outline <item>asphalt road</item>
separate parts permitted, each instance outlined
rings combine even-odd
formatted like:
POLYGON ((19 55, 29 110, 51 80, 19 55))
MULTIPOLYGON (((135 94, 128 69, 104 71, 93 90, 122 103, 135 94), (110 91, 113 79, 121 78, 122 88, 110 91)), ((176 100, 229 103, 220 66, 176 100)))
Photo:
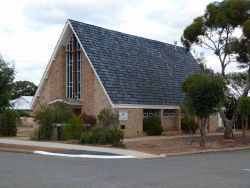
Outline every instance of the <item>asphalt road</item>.
POLYGON ((250 150, 227 152, 193 155, 163 158, 145 159, 83 159, 47 156, 28 154, 0 152, 0 188, 25 188, 36 187, 43 188, 47 187, 56 188, 87 188, 98 187, 102 188, 125 187, 137 188, 138 187, 145 188, 152 187, 156 188, 161 187, 193 187, 191 188, 200 187, 250 187, 250 150))

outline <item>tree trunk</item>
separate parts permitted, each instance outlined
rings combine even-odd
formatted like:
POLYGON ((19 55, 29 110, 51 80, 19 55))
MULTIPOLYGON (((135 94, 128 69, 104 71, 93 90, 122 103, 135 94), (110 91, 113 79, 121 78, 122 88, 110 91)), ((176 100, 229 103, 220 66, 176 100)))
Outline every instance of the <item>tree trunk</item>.
POLYGON ((245 118, 242 116, 242 129, 243 133, 242 131, 243 139, 245 138, 245 123, 244 122, 245 118))
POLYGON ((200 132, 201 136, 200 137, 200 147, 205 147, 206 143, 206 137, 207 123, 207 119, 209 118, 203 118, 201 119, 200 132))
POLYGON ((224 137, 226 139, 232 139, 233 137, 233 126, 229 124, 225 126, 224 137))
MULTIPOLYGON (((227 139, 232 139, 233 137, 233 126, 238 117, 238 112, 235 110, 233 114, 233 116, 231 120, 228 120, 225 115, 223 110, 221 109, 219 109, 219 111, 225 125, 224 138, 227 139)), ((240 98, 243 97, 247 97, 250 89, 250 67, 249 65, 247 73, 248 72, 247 84, 243 91, 242 96, 241 94, 240 98)), ((248 57, 249 59, 250 57, 250 56, 248 57)))

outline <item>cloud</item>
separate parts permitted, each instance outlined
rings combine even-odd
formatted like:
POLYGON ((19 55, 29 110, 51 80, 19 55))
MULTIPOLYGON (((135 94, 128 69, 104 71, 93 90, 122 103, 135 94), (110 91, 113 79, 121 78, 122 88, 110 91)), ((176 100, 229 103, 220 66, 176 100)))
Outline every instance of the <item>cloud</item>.
MULTIPOLYGON (((17 0, 8 0, 0 6, 0 52, 6 60, 15 60, 17 73, 16 80, 28 80, 33 81, 38 84, 46 67, 58 39, 65 23, 68 18, 74 19, 80 21, 123 32, 166 42, 172 43, 176 40, 180 46, 179 40, 185 27, 191 23, 193 19, 203 13, 207 4, 215 0, 180 0, 176 1, 170 0, 104 0, 35 0, 27 0, 23 1, 17 0)), ((214 62, 214 56, 208 58, 209 62, 214 62)), ((219 69, 218 64, 210 64, 217 69, 219 69)))
POLYGON ((108 0, 104 1, 92 0, 64 0, 56 1, 46 0, 44 1, 32 2, 28 4, 24 7, 23 11, 26 16, 31 22, 31 26, 36 28, 40 27, 41 28, 45 26, 64 23, 68 19, 75 19, 84 22, 92 22, 96 24, 115 24, 119 20, 115 20, 119 17, 119 12, 127 5, 127 1, 123 0, 108 0))

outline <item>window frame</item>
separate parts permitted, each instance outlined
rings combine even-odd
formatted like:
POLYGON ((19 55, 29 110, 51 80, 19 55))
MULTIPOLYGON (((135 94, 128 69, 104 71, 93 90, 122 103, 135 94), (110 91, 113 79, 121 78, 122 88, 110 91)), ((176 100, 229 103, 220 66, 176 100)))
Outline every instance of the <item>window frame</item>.
POLYGON ((81 98, 81 86, 82 70, 81 72, 82 64, 82 60, 81 49, 80 44, 74 35, 73 33, 70 37, 68 42, 66 46, 66 97, 69 98, 80 100, 81 98))
POLYGON ((156 116, 157 112, 156 113, 156 109, 143 109, 143 117, 146 118, 152 117, 156 116))
POLYGON ((175 113, 176 113, 176 109, 164 109, 163 112, 163 117, 174 117, 175 113), (170 112, 169 113, 169 111, 170 111, 170 112))

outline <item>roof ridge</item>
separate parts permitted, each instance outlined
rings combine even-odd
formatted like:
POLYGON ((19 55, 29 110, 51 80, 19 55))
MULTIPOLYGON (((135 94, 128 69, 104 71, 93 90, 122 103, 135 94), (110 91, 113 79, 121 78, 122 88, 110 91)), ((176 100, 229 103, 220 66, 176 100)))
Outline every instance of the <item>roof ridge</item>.
POLYGON ((68 21, 78 22, 78 23, 87 25, 98 28, 103 29, 105 30, 114 32, 119 33, 123 35, 131 36, 134 37, 139 38, 145 40, 156 42, 171 46, 171 47, 175 47, 183 49, 185 49, 184 47, 173 44, 172 44, 165 42, 154 39, 146 38, 141 36, 125 33, 123 32, 110 29, 95 25, 79 21, 78 20, 68 19, 68 21))

